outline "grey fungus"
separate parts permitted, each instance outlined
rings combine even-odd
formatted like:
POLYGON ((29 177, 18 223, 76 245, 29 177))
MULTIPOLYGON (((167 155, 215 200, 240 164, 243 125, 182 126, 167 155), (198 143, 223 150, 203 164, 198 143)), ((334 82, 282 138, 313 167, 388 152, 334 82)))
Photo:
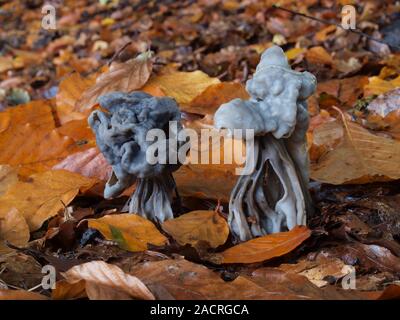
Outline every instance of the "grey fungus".
POLYGON ((106 111, 97 110, 93 111, 88 119, 89 124, 96 135, 97 146, 103 154, 105 158, 112 167, 112 174, 105 187, 104 194, 105 198, 112 198, 118 196, 127 188, 136 183, 136 188, 125 207, 132 213, 136 213, 151 220, 159 222, 173 218, 172 204, 173 194, 177 190, 172 173, 179 168, 180 163, 170 163, 169 157, 166 162, 150 163, 147 158, 147 151, 154 141, 149 141, 146 137, 148 132, 153 129, 162 130, 165 134, 165 150, 178 150, 179 146, 172 144, 179 144, 176 137, 182 128, 180 121, 181 115, 177 104, 174 99, 166 97, 158 98, 143 92, 133 92, 129 93, 117 92, 112 92, 99 97, 99 105, 106 111), (170 130, 169 121, 177 122, 176 131, 170 130))
POLYGON ((214 117, 214 124, 217 129, 254 129, 255 138, 254 145, 255 167, 251 174, 240 176, 230 196, 228 222, 233 235, 237 240, 245 241, 258 236, 289 230, 295 226, 306 224, 306 215, 312 214, 313 208, 308 189, 309 173, 309 162, 306 144, 306 133, 309 122, 306 99, 316 90, 316 79, 311 73, 292 71, 283 51, 279 46, 273 46, 264 52, 253 76, 246 84, 246 89, 250 96, 249 100, 235 99, 220 106, 214 117))

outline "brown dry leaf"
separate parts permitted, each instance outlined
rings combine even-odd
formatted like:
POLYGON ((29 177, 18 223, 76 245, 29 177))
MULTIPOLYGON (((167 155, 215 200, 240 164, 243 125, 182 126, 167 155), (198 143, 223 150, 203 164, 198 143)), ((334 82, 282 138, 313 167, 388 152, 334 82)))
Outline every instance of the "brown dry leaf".
POLYGON ((109 92, 116 91, 129 92, 142 87, 150 77, 153 63, 151 57, 151 52, 145 52, 135 58, 122 63, 113 63, 108 71, 100 75, 93 86, 84 91, 76 106, 80 110, 88 109, 95 105, 99 96, 109 92))
POLYGON ((30 231, 34 231, 40 228, 44 221, 57 214, 60 209, 64 208, 63 202, 67 206, 80 191, 84 192, 93 186, 97 180, 84 177, 77 174, 62 170, 49 171, 32 175, 25 180, 18 181, 8 189, 6 193, 0 197, 0 212, 9 212, 13 207, 17 208, 28 224, 30 231))
POLYGON ((163 230, 173 237, 180 245, 190 244, 195 247, 199 241, 207 241, 213 249, 225 243, 229 234, 229 228, 225 219, 218 214, 218 212, 212 211, 205 211, 200 210, 187 213, 177 218, 165 221, 162 225, 163 230))
MULTIPOLYGON (((221 83, 219 79, 210 77, 202 71, 195 71, 193 72, 179 72, 158 76, 150 79, 146 85, 141 90, 145 91, 149 88, 159 87, 162 92, 167 96, 174 98, 180 105, 188 105, 198 96, 211 85, 217 84, 221 83)), ((182 106, 181 106, 184 111, 186 109, 182 106)))
POLYGON ((18 181, 17 173, 11 166, 7 165, 0 165, 0 196, 5 193, 8 188, 13 184, 18 181))
POLYGON ((153 300, 155 299, 153 295, 141 281, 137 277, 124 273, 118 266, 106 263, 102 261, 94 261, 75 266, 70 269, 66 272, 61 274, 65 277, 66 281, 72 285, 83 280, 85 281, 85 288, 87 296, 92 300, 121 300, 130 299, 153 300))
POLYGON ((128 271, 143 281, 153 293, 157 299, 166 300, 170 300, 174 299, 179 300, 185 299, 202 300, 249 300, 253 299, 262 300, 270 300, 285 299, 289 300, 300 299, 334 299, 357 298, 356 296, 345 292, 340 293, 331 291, 326 291, 317 287, 310 282, 305 277, 293 274, 288 274, 280 270, 274 269, 260 269, 250 276, 239 276, 233 281, 223 281, 219 273, 209 269, 202 265, 196 264, 183 259, 178 260, 168 260, 153 262, 148 262, 136 265, 128 271))
POLYGON ((394 79, 390 80, 384 80, 377 76, 374 76, 369 78, 369 82, 364 88, 364 95, 365 97, 373 95, 379 95, 395 89, 399 87, 400 87, 400 76, 394 79))
POLYGON ((380 181, 400 178, 400 142, 392 139, 372 134, 361 126, 346 119, 344 114, 337 108, 336 109, 341 115, 344 130, 344 134, 342 140, 335 149, 322 156, 317 163, 311 166, 311 177, 315 180, 322 182, 334 184, 353 183, 360 182, 364 183, 374 181, 380 181))
POLYGON ((25 219, 16 208, 12 208, 8 211, 0 210, 0 254, 4 254, 4 253, 12 250, 7 247, 4 242, 7 241, 16 246, 20 247, 24 247, 28 242, 30 237, 29 228, 27 223, 25 219))
POLYGON ((61 81, 59 86, 59 90, 56 97, 56 107, 57 115, 60 120, 61 124, 63 124, 69 121, 73 120, 87 118, 83 112, 86 110, 78 109, 77 104, 83 92, 95 84, 95 75, 84 79, 79 73, 75 72, 61 81))
POLYGON ((160 246, 165 245, 169 240, 159 232, 152 222, 136 214, 119 214, 107 215, 98 219, 88 219, 88 227, 99 230, 106 239, 116 241, 121 248, 132 252, 147 250, 149 244, 160 246))
POLYGON ((200 114, 214 114, 221 104, 225 103, 235 98, 248 99, 249 96, 245 89, 243 85, 239 83, 222 82, 222 83, 215 84, 211 85, 204 90, 201 94, 194 98, 188 106, 184 108, 185 111, 200 114))
POLYGON ((81 280, 73 283, 69 283, 68 281, 64 280, 59 280, 61 281, 57 281, 55 289, 53 290, 51 294, 51 298, 55 300, 66 300, 83 298, 87 297, 86 290, 86 284, 85 280, 81 280))
POLYGON ((84 176, 93 178, 97 178, 101 180, 107 180, 111 174, 112 170, 111 166, 107 162, 102 153, 101 154, 97 148, 91 148, 84 151, 75 153, 67 157, 62 161, 53 167, 52 169, 57 170, 64 169, 73 172, 78 173, 84 176))
POLYGON ((290 231, 271 234, 250 240, 230 248, 212 257, 212 260, 217 263, 253 263, 268 260, 272 258, 281 256, 292 251, 311 235, 311 231, 305 226, 297 226, 290 231))
POLYGON ((313 47, 306 51, 305 56, 306 60, 311 64, 329 65, 329 66, 333 65, 334 62, 332 57, 323 47, 319 46, 315 47, 313 47))
POLYGON ((38 293, 22 290, 16 290, 0 289, 0 300, 47 300, 49 299, 45 296, 38 293))
MULTIPOLYGON (((67 133, 73 132, 74 135, 79 135, 81 131, 75 125, 73 131, 63 127, 56 128, 52 112, 52 100, 42 101, 38 100, 18 107, 9 108, 5 111, 0 113, 0 164, 7 164, 18 168, 18 173, 26 176, 39 171, 44 171, 50 168, 68 155, 75 152, 84 150, 91 145, 87 143, 81 143, 73 138, 68 136, 67 133), (62 133, 64 130, 66 134, 62 133)), ((87 130, 84 130, 83 137, 87 137, 87 130)), ((70 123, 65 126, 71 126, 70 123)))
POLYGON ((304 259, 295 264, 283 264, 278 267, 285 272, 299 274, 304 276, 317 286, 322 287, 327 285, 329 281, 323 280, 329 277, 334 277, 335 279, 339 279, 345 276, 352 271, 343 262, 343 261, 337 258, 329 258, 322 256, 318 256, 316 261, 312 261, 304 259))

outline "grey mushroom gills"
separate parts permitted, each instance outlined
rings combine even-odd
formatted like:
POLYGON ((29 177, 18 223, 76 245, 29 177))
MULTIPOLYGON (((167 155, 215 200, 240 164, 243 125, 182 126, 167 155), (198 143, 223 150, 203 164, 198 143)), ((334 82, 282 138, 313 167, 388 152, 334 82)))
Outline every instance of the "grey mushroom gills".
POLYGON ((308 72, 298 72, 291 70, 283 51, 280 47, 274 46, 262 53, 260 62, 252 79, 247 81, 246 88, 250 96, 249 100, 235 99, 220 106, 214 117, 214 124, 216 128, 235 129, 253 129, 255 134, 254 149, 255 167, 250 174, 240 176, 230 196, 228 222, 233 235, 237 241, 245 241, 258 236, 289 230, 298 225, 305 225, 307 218, 314 210, 308 189, 309 177, 309 162, 306 144, 306 134, 309 122, 306 99, 316 90, 316 78, 308 72))
POLYGON ((96 136, 97 145, 100 150, 113 169, 112 174, 105 187, 104 194, 105 198, 114 198, 136 182, 136 188, 127 203, 124 209, 140 215, 156 222, 162 222, 173 217, 172 203, 174 192, 177 196, 176 187, 172 172, 179 168, 180 163, 170 163, 169 158, 164 162, 150 163, 146 157, 148 148, 154 143, 146 138, 149 130, 156 129, 162 130, 165 134, 165 150, 169 150, 172 145, 178 151, 180 142, 176 139, 182 127, 180 122, 181 116, 177 103, 171 98, 166 97, 158 98, 142 92, 123 93, 119 92, 113 92, 99 97, 99 105, 107 111, 94 110, 89 117, 88 121, 96 136), (177 131, 169 130, 170 120, 177 124, 177 131))

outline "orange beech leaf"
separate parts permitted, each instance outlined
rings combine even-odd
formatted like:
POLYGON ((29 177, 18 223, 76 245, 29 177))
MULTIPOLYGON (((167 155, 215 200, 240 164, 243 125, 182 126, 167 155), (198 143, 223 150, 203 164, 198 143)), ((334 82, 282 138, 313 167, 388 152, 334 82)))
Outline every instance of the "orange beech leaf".
POLYGON ((93 147, 94 141, 93 135, 88 128, 86 120, 81 120, 82 122, 78 125, 73 122, 57 128, 53 117, 52 108, 52 101, 39 101, 31 102, 25 105, 9 108, 5 111, 0 113, 0 164, 7 164, 17 168, 19 174, 27 176, 35 172, 47 170, 64 158, 70 154, 87 149, 90 145, 90 139, 93 147), (73 137, 68 136, 70 133, 73 137))
POLYGON ((206 211, 201 210, 197 211, 193 211, 185 214, 177 218, 165 221, 162 225, 163 230, 173 237, 180 245, 190 244, 195 247, 199 241, 205 241, 209 243, 211 247, 215 248, 225 243, 229 234, 229 228, 226 220, 214 211, 206 211))
POLYGON ((121 248, 132 252, 147 250, 149 244, 157 246, 165 245, 168 241, 166 237, 160 233, 152 222, 136 214, 126 213, 128 214, 119 214, 107 215, 98 219, 88 219, 88 227, 99 230, 106 239, 116 241, 121 248))
MULTIPOLYGON (((117 266, 100 261, 94 261, 75 266, 70 269, 66 272, 61 274, 65 277, 67 282, 73 285, 82 281, 82 279, 85 283, 85 288, 87 296, 92 300, 123 300, 130 299, 153 300, 155 299, 153 295, 146 286, 136 277, 126 273, 117 266)), ((68 286, 64 283, 63 291, 65 292, 68 286)), ((78 289, 81 288, 82 283, 80 283, 78 289)), ((59 291, 56 295, 62 295, 59 291)))
POLYGON ((239 83, 221 82, 223 83, 214 84, 209 86, 205 90, 192 100, 188 106, 183 109, 189 112, 200 114, 214 114, 221 104, 228 102, 231 100, 236 98, 247 99, 250 97, 249 96, 245 89, 243 85, 239 83))
POLYGON ((13 184, 0 198, 0 212, 9 212, 14 206, 24 218, 29 226, 30 231, 34 231, 40 228, 44 221, 57 214, 59 210, 63 209, 64 205, 68 205, 80 191, 83 192, 92 187, 97 181, 97 180, 84 177, 77 174, 62 170, 50 171, 35 174, 13 184))
POLYGON ((21 214, 16 208, 11 208, 8 212, 6 211, 0 210, 0 254, 9 251, 13 251, 5 245, 4 241, 7 241, 16 246, 23 247, 28 243, 30 237, 29 228, 27 223, 25 219, 21 214))
MULTIPOLYGON (((165 95, 174 98, 180 105, 189 105, 194 99, 211 85, 220 83, 219 79, 210 77, 202 71, 195 71, 193 72, 177 72, 159 76, 152 77, 148 82, 141 90, 147 91, 150 86, 154 91, 154 87, 158 87, 165 95)), ((182 110, 185 110, 184 106, 182 110)))
POLYGON ((332 56, 322 47, 320 46, 316 46, 318 47, 313 47, 306 51, 305 56, 306 60, 311 64, 332 65, 333 65, 334 62, 332 56))
POLYGON ((212 257, 212 261, 219 263, 250 263, 261 262, 273 258, 278 257, 290 252, 298 246, 311 235, 311 231, 306 226, 297 226, 290 231, 271 234, 253 239, 230 248, 212 257))

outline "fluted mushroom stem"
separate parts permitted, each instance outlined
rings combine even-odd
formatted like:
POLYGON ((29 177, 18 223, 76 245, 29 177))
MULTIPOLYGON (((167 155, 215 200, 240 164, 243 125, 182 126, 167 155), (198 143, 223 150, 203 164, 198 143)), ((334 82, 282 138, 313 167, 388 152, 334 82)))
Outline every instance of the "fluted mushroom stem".
POLYGON ((138 179, 135 191, 131 196, 126 205, 130 213, 135 213, 152 221, 156 221, 160 223, 166 220, 173 218, 172 202, 173 198, 173 191, 176 187, 175 181, 171 173, 166 173, 159 176, 150 178, 138 179))
POLYGON ((246 241, 258 236, 292 229, 297 224, 305 225, 306 220, 306 208, 309 204, 304 203, 309 199, 307 189, 302 186, 300 175, 296 171, 296 167, 289 155, 283 140, 277 140, 270 134, 256 138, 254 143, 256 164, 253 172, 249 175, 240 176, 230 198, 228 223, 236 240, 246 241))

